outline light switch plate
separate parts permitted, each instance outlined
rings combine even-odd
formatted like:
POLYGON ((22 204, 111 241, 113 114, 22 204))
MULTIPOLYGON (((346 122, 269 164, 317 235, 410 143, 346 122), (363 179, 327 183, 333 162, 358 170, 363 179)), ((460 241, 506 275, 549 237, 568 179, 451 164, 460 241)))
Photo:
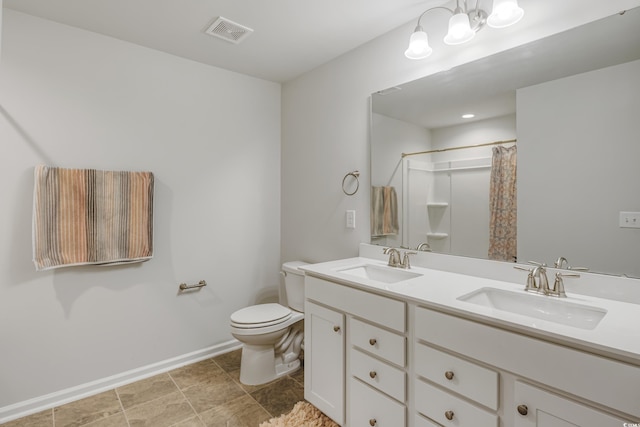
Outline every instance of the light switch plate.
POLYGON ((640 212, 620 212, 619 223, 619 228, 640 228, 640 212))
POLYGON ((355 215, 356 211, 354 210, 347 210, 346 213, 346 227, 351 229, 355 229, 355 215))

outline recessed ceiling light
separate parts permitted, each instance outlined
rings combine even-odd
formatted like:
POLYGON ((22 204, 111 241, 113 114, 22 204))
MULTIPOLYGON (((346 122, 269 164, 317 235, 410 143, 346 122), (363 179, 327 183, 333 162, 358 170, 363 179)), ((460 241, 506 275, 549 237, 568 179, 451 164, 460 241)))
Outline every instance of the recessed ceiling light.
POLYGON ((464 119, 468 119, 476 117, 475 116, 475 114, 469 113, 465 114, 464 113, 461 117, 464 119))

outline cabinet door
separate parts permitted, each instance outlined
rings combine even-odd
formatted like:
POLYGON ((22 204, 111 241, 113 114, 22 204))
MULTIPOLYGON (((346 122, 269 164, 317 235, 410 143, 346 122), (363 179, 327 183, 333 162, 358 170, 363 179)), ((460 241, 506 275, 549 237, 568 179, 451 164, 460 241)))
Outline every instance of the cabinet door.
POLYGON ((563 397, 532 386, 517 380, 515 387, 515 423, 515 427, 573 427, 577 426, 584 427, 620 427, 632 421, 620 419, 593 408, 563 397))
POLYGON ((344 314, 339 312, 305 301, 305 399, 314 405, 338 424, 343 425, 344 421, 345 365, 345 347, 344 314))

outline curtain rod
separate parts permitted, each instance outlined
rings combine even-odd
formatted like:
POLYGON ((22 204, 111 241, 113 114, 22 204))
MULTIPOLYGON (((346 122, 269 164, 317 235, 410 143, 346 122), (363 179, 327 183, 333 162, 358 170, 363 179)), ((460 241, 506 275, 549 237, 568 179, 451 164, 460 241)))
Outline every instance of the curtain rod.
POLYGON ((513 139, 509 140, 497 141, 492 142, 479 144, 456 147, 447 148, 416 152, 408 153, 402 153, 401 156, 403 158, 409 156, 424 154, 436 153, 449 151, 463 149, 495 145, 511 143, 516 143, 518 139, 513 139))

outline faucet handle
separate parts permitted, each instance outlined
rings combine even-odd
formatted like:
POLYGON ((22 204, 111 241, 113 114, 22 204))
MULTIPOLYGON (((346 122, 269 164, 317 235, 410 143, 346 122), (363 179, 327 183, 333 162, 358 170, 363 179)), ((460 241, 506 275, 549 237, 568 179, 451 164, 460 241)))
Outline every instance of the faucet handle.
POLYGON ((525 291, 533 291, 538 292, 539 290, 538 286, 535 281, 534 274, 533 276, 534 268, 528 268, 517 266, 512 267, 519 270, 526 271, 530 274, 528 274, 526 283, 525 287, 525 291))
POLYGON ((403 255, 403 259, 401 264, 403 268, 408 269, 410 269, 411 268, 409 255, 414 255, 418 252, 412 251, 405 251, 403 255))
POLYGON ((566 295, 562 278, 565 277, 580 277, 580 274, 563 273, 557 272, 555 275, 555 281, 553 287, 550 291, 549 295, 556 296, 560 298, 566 298, 566 295))
POLYGON ((534 261, 527 261, 528 263, 537 267, 547 268, 547 264, 546 263, 542 263, 534 261))

